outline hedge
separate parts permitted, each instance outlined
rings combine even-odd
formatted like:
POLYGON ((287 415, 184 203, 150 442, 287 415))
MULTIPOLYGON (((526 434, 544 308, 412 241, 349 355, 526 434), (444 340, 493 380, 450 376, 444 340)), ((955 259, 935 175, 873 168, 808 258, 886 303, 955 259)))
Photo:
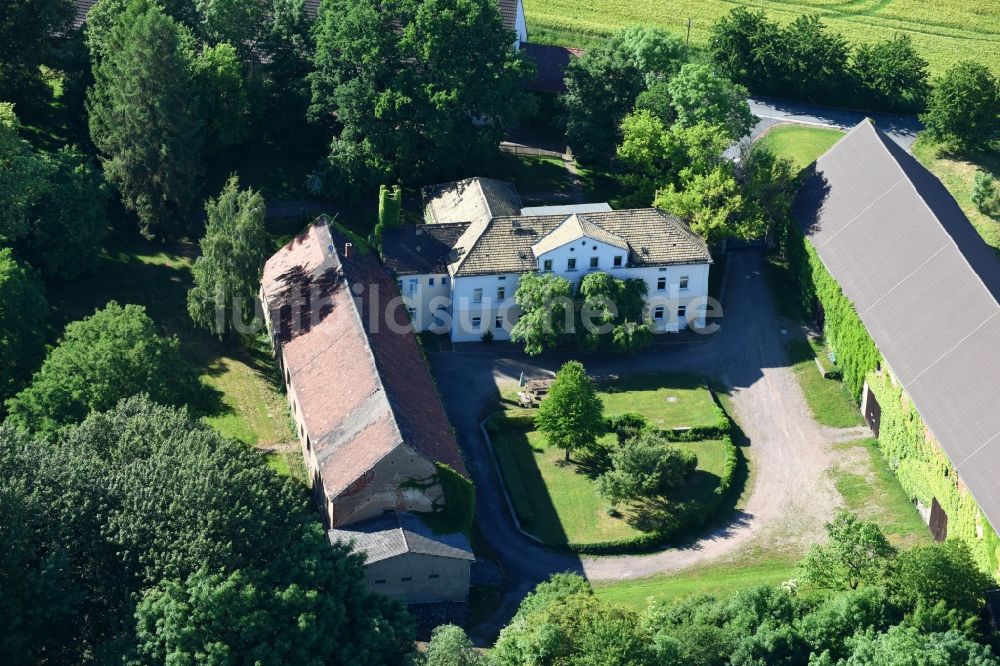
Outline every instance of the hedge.
POLYGON ((940 446, 926 435, 926 426, 902 389, 891 382, 888 372, 869 374, 869 388, 881 407, 879 448, 888 465, 893 469, 901 485, 911 498, 915 498, 928 507, 936 499, 948 517, 947 538, 957 538, 967 543, 978 566, 984 571, 996 577, 1000 571, 1000 539, 970 494, 958 487, 958 475, 940 446))
POLYGON ((534 426, 534 415, 515 415, 499 414, 489 419, 486 425, 487 431, 492 441, 492 448, 502 472, 501 482, 505 484, 508 495, 518 516, 523 520, 531 520, 534 516, 530 501, 516 462, 508 445, 497 424, 497 419, 502 419, 507 423, 513 425, 525 425, 534 426))
POLYGON ((475 518, 475 490, 472 481, 468 479, 446 464, 436 463, 438 481, 441 485, 445 500, 445 506, 440 511, 441 517, 467 534, 471 534, 475 518))

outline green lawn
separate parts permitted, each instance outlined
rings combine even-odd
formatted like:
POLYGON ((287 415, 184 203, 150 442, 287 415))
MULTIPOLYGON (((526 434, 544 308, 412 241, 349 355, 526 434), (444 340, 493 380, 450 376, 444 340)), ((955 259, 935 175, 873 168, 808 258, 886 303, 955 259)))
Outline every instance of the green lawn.
MULTIPOLYGON (((916 49, 928 61, 931 74, 939 74, 949 66, 963 59, 977 60, 1000 72, 1000 5, 993 0, 970 0, 960 3, 949 0, 754 0, 750 5, 765 9, 770 18, 785 23, 803 14, 819 14, 829 28, 841 33, 853 43, 872 42, 892 37, 897 32, 912 37, 916 49)), ((713 24, 738 4, 723 0, 595 0, 585 3, 574 0, 524 0, 530 41, 542 41, 587 47, 592 44, 594 35, 608 34, 618 28, 638 24, 660 26, 682 38, 686 37, 689 18, 691 22, 691 45, 698 50, 707 44, 713 24)))
POLYGON ((866 439, 838 445, 838 450, 845 454, 844 458, 832 471, 837 489, 844 498, 845 508, 858 514, 865 519, 877 522, 897 547, 905 548, 931 543, 931 536, 919 513, 882 457, 875 439, 866 439))
POLYGON ((817 355, 825 355, 827 350, 821 345, 814 345, 802 339, 795 339, 788 344, 788 352, 793 365, 793 369, 814 418, 821 425, 837 428, 844 428, 863 425, 863 420, 859 410, 841 381, 822 377, 815 361, 817 355))
POLYGON ((793 124, 784 124, 775 127, 764 134, 758 139, 755 145, 763 147, 777 155, 791 160, 796 170, 804 169, 835 144, 845 134, 840 130, 793 124))
POLYGON ((987 216, 981 212, 972 204, 971 197, 973 178, 977 169, 987 170, 1000 180, 1000 147, 996 147, 973 158, 960 158, 944 153, 939 146, 921 137, 912 148, 913 155, 941 180, 987 243, 1000 252, 1000 218, 987 216))
MULTIPOLYGON (((597 493, 593 477, 593 469, 585 459, 566 464, 563 450, 547 445, 543 435, 525 423, 506 423, 492 437, 502 473, 523 528, 548 544, 589 543, 624 538, 642 534, 622 517, 613 517, 608 514, 609 503, 597 493)), ((679 501, 708 499, 718 484, 725 464, 725 445, 720 441, 704 441, 679 444, 695 452, 698 457, 698 469, 682 495, 678 496, 679 501)), ((601 446, 616 446, 614 435, 606 435, 600 441, 601 446)))
POLYGON ((89 315, 111 300, 144 305, 163 333, 177 335, 186 358, 196 369, 212 395, 204 404, 191 405, 194 411, 222 434, 255 446, 273 446, 293 440, 286 404, 266 341, 248 340, 245 344, 221 342, 205 332, 193 328, 186 313, 186 292, 191 283, 191 267, 197 247, 189 243, 166 245, 135 240, 118 243, 103 252, 96 270, 72 282, 50 287, 48 295, 53 311, 50 338, 57 339, 66 323, 89 315))
MULTIPOLYGON (((584 455, 575 456, 573 462, 565 464, 563 450, 547 446, 544 436, 523 420, 500 420, 493 436, 496 455, 508 490, 524 529, 550 544, 587 543, 623 538, 640 534, 625 518, 608 516, 609 503, 597 493, 593 479, 599 471, 584 455)), ((716 423, 716 414, 710 394, 697 377, 673 374, 648 374, 602 383, 599 393, 608 416, 628 412, 642 413, 655 426, 661 428, 709 425, 716 423)), ((725 446, 720 440, 681 444, 696 453, 699 461, 698 470, 683 493, 674 499, 697 502, 708 499, 717 486, 725 465, 725 446)), ((607 434, 599 441, 602 446, 616 446, 615 435, 607 434)), ((532 416, 533 411, 513 409, 507 413, 516 416, 532 416)))
POLYGON ((716 422, 715 405, 701 378, 691 375, 670 374, 648 374, 628 377, 603 384, 600 388, 599 394, 604 406, 605 415, 610 416, 631 412, 643 414, 653 426, 663 429, 712 425, 716 422))
POLYGON ((678 573, 612 583, 596 583, 595 588, 596 595, 604 601, 641 610, 646 607, 650 599, 663 600, 678 599, 699 594, 706 594, 721 598, 738 590, 759 585, 777 585, 796 576, 796 563, 794 559, 767 552, 747 553, 739 557, 685 570, 678 573))
MULTIPOLYGON (((675 573, 611 583, 599 583, 594 586, 597 596, 606 601, 639 609, 645 608, 649 599, 670 600, 697 594, 707 594, 722 598, 738 590, 759 585, 775 585, 798 576, 796 565, 801 553, 783 551, 768 544, 715 562, 675 573)), ((894 545, 903 549, 930 543, 931 537, 914 506, 879 453, 875 440, 868 439, 837 445, 838 461, 831 470, 837 489, 843 497, 845 508, 879 524, 894 545)))

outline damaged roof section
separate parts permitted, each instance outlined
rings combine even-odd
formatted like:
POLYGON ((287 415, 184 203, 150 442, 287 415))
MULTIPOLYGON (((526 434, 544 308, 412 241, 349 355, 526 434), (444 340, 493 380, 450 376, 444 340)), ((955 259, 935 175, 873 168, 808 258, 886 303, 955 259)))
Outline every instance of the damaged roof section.
POLYGON ((404 443, 431 462, 445 464, 468 477, 455 439, 394 284, 373 254, 362 254, 359 247, 346 252, 346 239, 332 233, 325 220, 319 220, 274 255, 265 265, 262 291, 274 332, 276 346, 280 348, 286 380, 293 389, 317 460, 325 491, 331 499, 344 492, 383 458, 404 443))

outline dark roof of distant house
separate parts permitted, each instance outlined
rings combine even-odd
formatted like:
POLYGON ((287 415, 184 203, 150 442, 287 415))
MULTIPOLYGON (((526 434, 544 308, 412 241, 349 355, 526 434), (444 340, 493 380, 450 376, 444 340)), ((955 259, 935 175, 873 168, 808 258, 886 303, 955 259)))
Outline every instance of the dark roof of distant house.
POLYGON ((517 10, 519 0, 498 0, 498 7, 505 27, 509 30, 515 30, 516 26, 517 10))
POLYGON ((447 273, 447 267, 455 245, 465 230, 469 227, 469 223, 443 223, 414 225, 386 230, 382 237, 383 256, 386 266, 396 275, 447 273))
POLYGON ((536 77, 525 86, 529 89, 539 92, 555 94, 566 92, 564 80, 566 67, 573 58, 583 55, 583 49, 529 43, 522 46, 522 50, 530 60, 534 62, 536 69, 536 77))
POLYGON ((277 252, 266 264, 261 287, 275 332, 328 495, 335 498, 398 446, 404 443, 430 461, 443 463, 468 476, 456 441, 404 310, 392 280, 373 254, 362 254, 359 247, 349 259, 341 258, 346 239, 332 234, 325 220, 319 220, 277 252))
POLYGON ((308 17, 312 19, 316 18, 318 14, 319 6, 322 0, 304 0, 304 8, 308 17))
POLYGON ((537 269, 537 260, 532 248, 550 233, 567 227, 564 223, 575 217, 584 231, 598 229, 602 231, 600 240, 613 245, 627 244, 630 266, 658 266, 712 262, 705 241, 675 217, 657 209, 648 208, 577 214, 494 218, 480 228, 472 225, 461 240, 451 266, 456 276, 530 272, 537 269))
POLYGON ((91 9, 97 4, 98 0, 74 0, 75 12, 74 27, 77 28, 81 27, 85 22, 87 16, 91 9))
POLYGON ((436 224, 445 223, 484 222, 493 217, 519 215, 522 204, 519 194, 513 183, 488 178, 474 177, 458 181, 425 187, 422 191, 427 221, 436 224))
POLYGON ((467 537, 463 533, 435 534, 419 517, 409 513, 388 511, 380 516, 354 524, 347 528, 329 530, 328 536, 331 543, 353 543, 356 551, 365 553, 368 564, 410 553, 474 561, 475 557, 467 537))
POLYGON ((945 187, 918 162, 866 119, 818 159, 796 202, 796 215, 823 262, 852 303, 886 361, 994 528, 1000 528, 1000 406, 995 395, 995 382, 1000 373, 1000 262, 976 231, 945 187))

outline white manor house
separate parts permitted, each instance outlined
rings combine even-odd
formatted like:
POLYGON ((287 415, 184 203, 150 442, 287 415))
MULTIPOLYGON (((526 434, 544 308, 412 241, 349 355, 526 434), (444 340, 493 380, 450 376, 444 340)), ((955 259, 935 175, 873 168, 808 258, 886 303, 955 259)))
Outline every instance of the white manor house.
POLYGON ((507 340, 519 313, 514 299, 521 276, 531 272, 551 273, 568 279, 576 289, 583 275, 600 270, 620 279, 642 278, 648 287, 646 314, 657 334, 705 326, 711 256, 704 241, 677 218, 654 208, 614 210, 606 203, 524 208, 513 184, 490 179, 473 178, 424 190, 426 223, 386 230, 382 240, 385 265, 393 272, 416 331, 448 332, 454 342, 479 341, 488 330, 496 340, 507 340))

